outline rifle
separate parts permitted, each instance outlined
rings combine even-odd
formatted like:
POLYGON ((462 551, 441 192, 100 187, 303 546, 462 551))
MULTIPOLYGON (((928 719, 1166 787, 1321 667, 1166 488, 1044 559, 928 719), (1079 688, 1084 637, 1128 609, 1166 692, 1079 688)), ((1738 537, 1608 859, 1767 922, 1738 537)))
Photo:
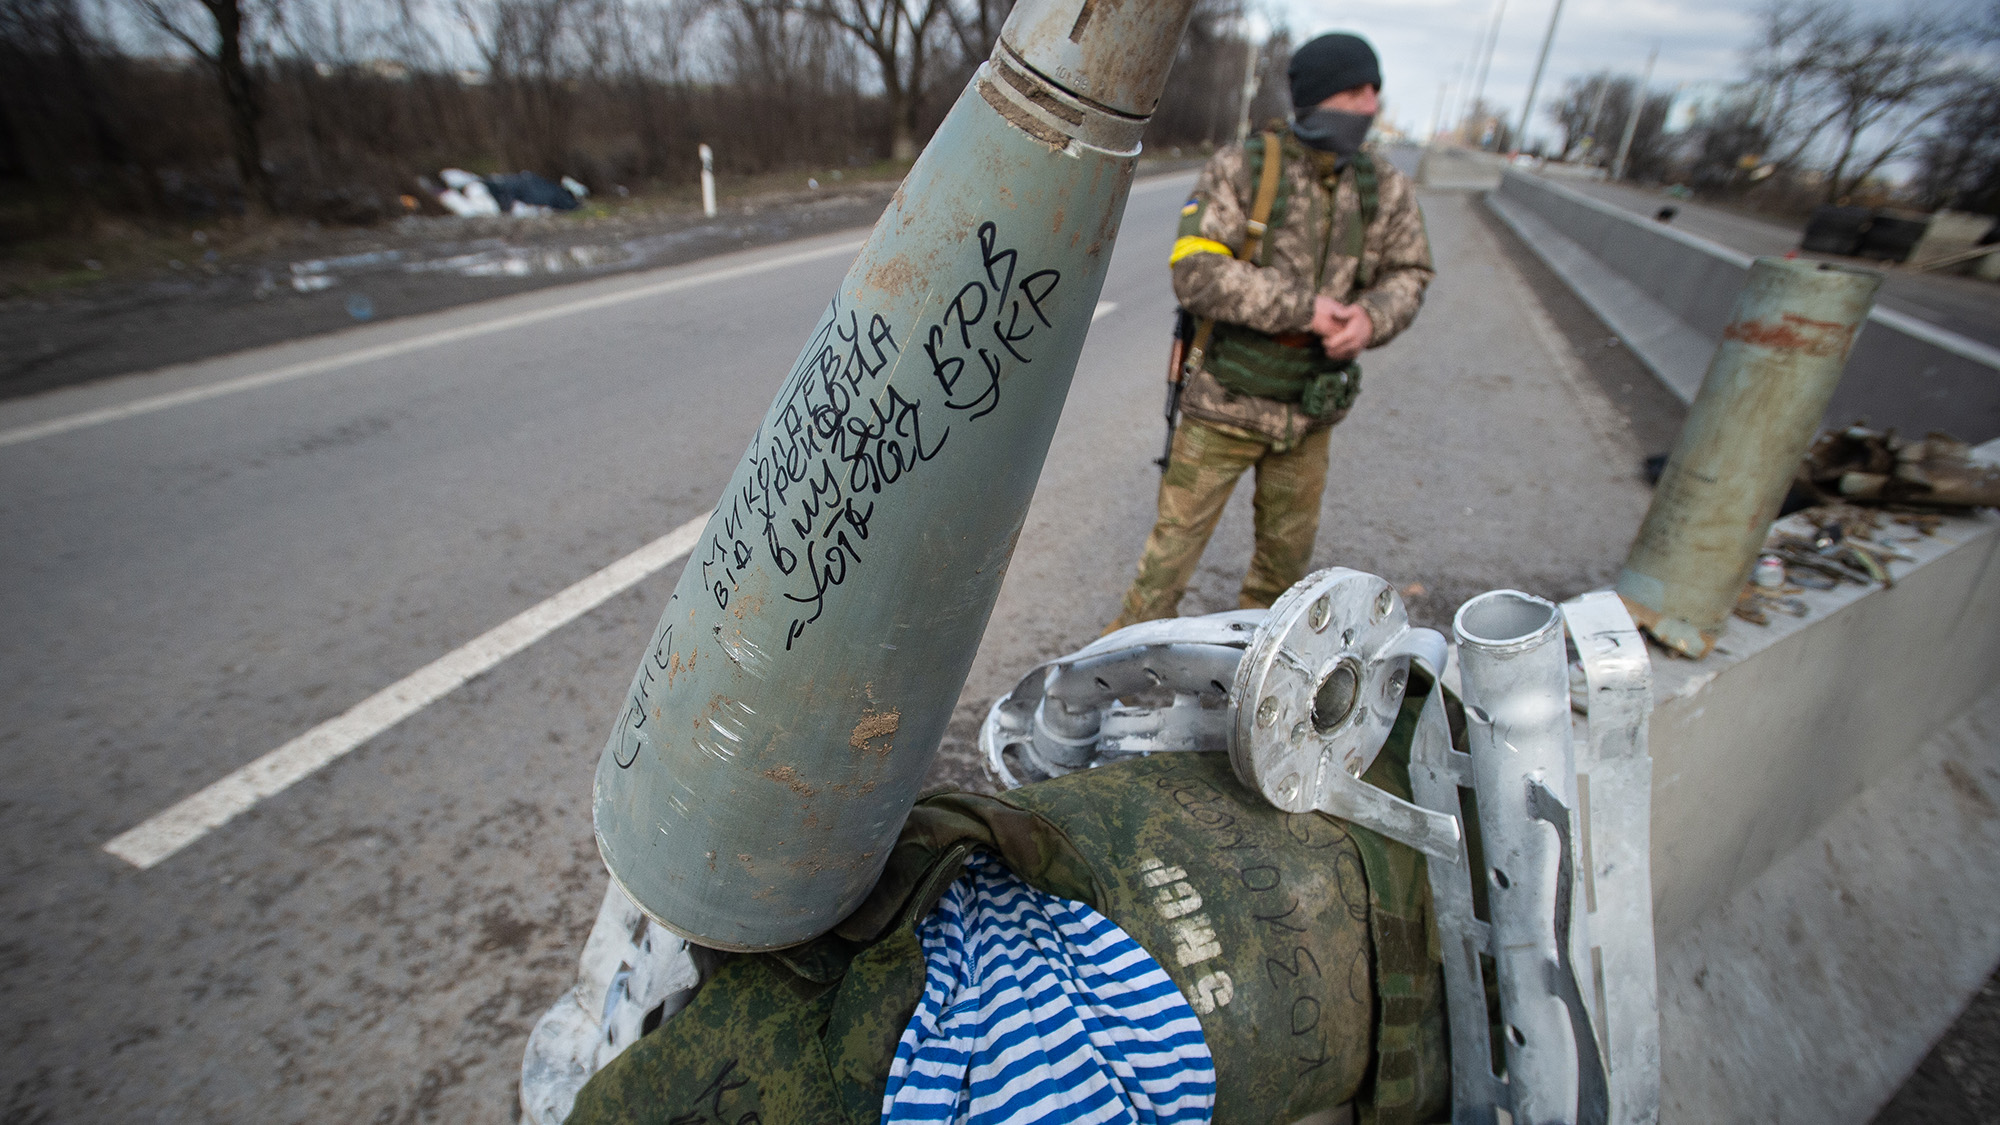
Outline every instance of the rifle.
MULTIPOLYGON (((1177 308, 1167 379, 1165 414, 1167 433, 1162 456, 1154 462, 1164 472, 1170 460, 1173 437, 1177 426, 1180 400, 1187 372, 1199 369, 1212 339, 1215 322, 1205 318, 1199 320, 1185 308, 1177 308)), ((1234 256, 1241 260, 1256 261, 1274 205, 1281 179, 1281 159, 1272 158, 1279 150, 1280 140, 1274 132, 1261 133, 1262 155, 1258 189, 1252 206, 1243 247, 1234 256)))
POLYGON ((1189 349, 1196 335, 1195 319, 1185 308, 1177 308, 1169 359, 1165 405, 1166 436, 1162 454, 1154 463, 1164 472, 1170 459, 1173 438, 1176 429, 1189 349))

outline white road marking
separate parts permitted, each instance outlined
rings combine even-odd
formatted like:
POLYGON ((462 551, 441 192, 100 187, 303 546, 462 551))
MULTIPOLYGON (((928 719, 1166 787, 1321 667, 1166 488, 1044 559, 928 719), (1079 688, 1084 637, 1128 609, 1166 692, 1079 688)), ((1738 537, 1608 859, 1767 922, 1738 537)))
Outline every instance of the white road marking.
POLYGON ((103 849, 145 871, 252 807, 298 782, 566 624, 691 552, 709 519, 705 514, 684 524, 364 700, 345 713, 315 727, 107 842, 103 849))
POLYGON ((0 431, 0 448, 286 382, 358 364, 366 363, 581 313, 606 308, 706 284, 732 280, 842 254, 855 254, 866 242, 859 239, 693 275, 673 278, 629 289, 447 329, 247 375, 0 431))
MULTIPOLYGON (((104 844, 104 850, 145 871, 262 801, 298 782, 571 621, 692 551, 707 521, 705 515, 691 521, 373 695, 340 716, 320 724, 104 844)), ((860 248, 858 241, 691 278, 684 278, 432 334, 229 381, 0 433, 0 446, 301 377, 318 372, 682 288, 700 281, 720 280, 860 248)), ((1099 301, 1092 312, 1092 323, 1117 309, 1115 302, 1099 301)))

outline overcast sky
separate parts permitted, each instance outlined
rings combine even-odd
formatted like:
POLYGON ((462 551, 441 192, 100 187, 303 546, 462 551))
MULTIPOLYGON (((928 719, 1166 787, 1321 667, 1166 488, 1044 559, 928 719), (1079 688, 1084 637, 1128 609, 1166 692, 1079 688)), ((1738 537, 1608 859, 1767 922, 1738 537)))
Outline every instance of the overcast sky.
MULTIPOLYGON (((1559 24, 1537 98, 1538 107, 1553 99, 1567 80, 1604 69, 1640 75, 1655 44, 1660 50, 1652 82, 1656 89, 1682 83, 1737 80, 1745 74, 1744 47, 1754 36, 1760 0, 1564 0, 1559 24)), ((1388 118, 1407 130, 1419 133, 1430 125, 1441 83, 1447 84, 1445 113, 1474 82, 1473 66, 1496 0, 1262 0, 1262 23, 1278 20, 1289 26, 1295 43, 1329 30, 1353 31, 1371 40, 1382 58, 1388 118)), ((1517 119, 1556 0, 1498 0, 1506 5, 1484 94, 1488 102, 1506 108, 1510 122, 1517 119)), ((1856 0, 1858 14, 1926 9, 1958 10, 1965 0, 1856 0)), ((1529 131, 1553 137, 1554 129, 1539 108, 1529 131)))

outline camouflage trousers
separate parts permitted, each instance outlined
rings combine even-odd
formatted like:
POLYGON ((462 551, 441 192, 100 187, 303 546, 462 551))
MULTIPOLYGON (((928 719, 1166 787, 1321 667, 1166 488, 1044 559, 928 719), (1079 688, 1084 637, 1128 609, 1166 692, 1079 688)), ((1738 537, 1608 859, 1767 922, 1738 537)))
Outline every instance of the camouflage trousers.
POLYGON ((1281 451, 1264 439, 1233 434, 1185 417, 1175 432, 1168 464, 1160 485, 1157 520, 1146 542, 1136 576, 1109 631, 1143 621, 1173 617, 1238 478, 1246 469, 1255 468, 1254 518, 1255 548, 1239 596, 1239 608, 1266 608, 1307 572, 1317 530, 1329 459, 1330 428, 1312 429, 1295 445, 1281 451))

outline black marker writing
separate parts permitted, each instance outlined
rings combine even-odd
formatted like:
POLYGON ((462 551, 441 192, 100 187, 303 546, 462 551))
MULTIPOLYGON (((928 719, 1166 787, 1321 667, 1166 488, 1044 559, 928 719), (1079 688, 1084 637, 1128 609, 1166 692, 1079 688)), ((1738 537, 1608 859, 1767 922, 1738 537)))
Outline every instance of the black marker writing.
POLYGON ((747 472, 718 505, 708 540, 695 554, 703 584, 719 609, 728 609, 747 569, 766 562, 780 580, 776 588, 795 613, 786 630, 786 649, 822 617, 833 593, 868 564, 877 501, 942 454, 954 424, 971 424, 999 407, 1003 377, 1014 366, 1032 363, 1034 336, 1053 326, 1047 305, 1062 274, 1049 268, 1020 274, 1021 252, 1003 243, 997 223, 985 221, 976 229, 977 262, 928 324, 906 334, 879 314, 866 315, 836 300, 781 389, 778 402, 746 454, 747 472), (905 358, 916 358, 929 377, 891 385, 888 378, 905 358), (904 357, 899 340, 921 340, 921 357, 904 357))

